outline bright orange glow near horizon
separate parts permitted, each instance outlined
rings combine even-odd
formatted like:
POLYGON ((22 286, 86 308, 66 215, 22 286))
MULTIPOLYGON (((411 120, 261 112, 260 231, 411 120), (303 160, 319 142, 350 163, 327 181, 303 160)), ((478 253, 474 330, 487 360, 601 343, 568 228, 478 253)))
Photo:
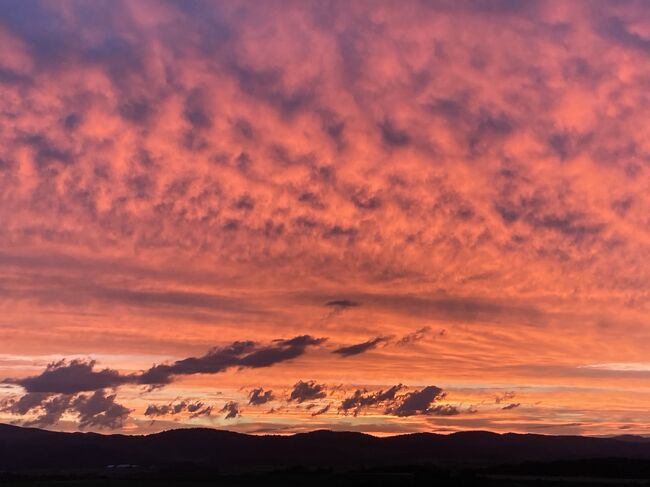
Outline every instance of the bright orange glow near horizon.
POLYGON ((646 432, 650 421, 650 90, 650 10, 643 1, 264 1, 5 1, 0 9, 0 421, 63 430, 115 431, 138 434, 175 427, 205 426, 254 433, 288 433, 325 428, 383 435, 419 431, 447 432, 472 429, 559 434, 611 435, 646 432))

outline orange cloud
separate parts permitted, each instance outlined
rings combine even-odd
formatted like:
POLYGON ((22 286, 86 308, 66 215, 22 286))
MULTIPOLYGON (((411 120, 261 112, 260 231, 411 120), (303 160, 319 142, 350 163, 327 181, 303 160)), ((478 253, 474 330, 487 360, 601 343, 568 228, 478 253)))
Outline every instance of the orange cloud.
MULTIPOLYGON (((168 406, 179 397, 201 398, 222 393, 216 401, 203 401, 230 416, 182 417, 189 424, 209 424, 250 431, 298 431, 320 426, 385 433, 443 428, 602 433, 640 429, 649 419, 643 409, 647 371, 624 366, 647 362, 650 266, 649 135, 646 67, 650 50, 647 9, 634 2, 412 2, 267 2, 263 4, 155 1, 102 3, 7 1, 0 6, 0 51, 0 378, 38 376, 52 357, 100 357, 101 366, 123 377, 149 368, 155 355, 169 363, 238 341, 263 342, 305 335, 330 337, 325 346, 268 369, 224 371, 217 386, 209 374, 184 377, 161 391, 142 392, 134 384, 114 383, 116 397, 131 418, 110 423, 130 432, 156 428, 144 414, 151 397, 168 406), (439 406, 461 415, 393 417, 378 409, 354 417, 338 414, 338 403, 358 390, 369 397, 396 384, 409 384, 411 394, 434 384, 448 394, 439 406), (326 384, 329 395, 305 410, 282 400, 298 382, 326 384), (267 409, 248 406, 248 391, 273 389, 275 400, 267 409), (517 391, 516 409, 480 403, 506 390, 517 391), (333 350, 364 350, 342 359, 333 350)), ((74 408, 60 408, 58 428, 75 428, 74 408)), ((0 390, 7 400, 18 400, 23 390, 10 386, 0 390)), ((0 419, 14 420, 7 405, 0 419)))

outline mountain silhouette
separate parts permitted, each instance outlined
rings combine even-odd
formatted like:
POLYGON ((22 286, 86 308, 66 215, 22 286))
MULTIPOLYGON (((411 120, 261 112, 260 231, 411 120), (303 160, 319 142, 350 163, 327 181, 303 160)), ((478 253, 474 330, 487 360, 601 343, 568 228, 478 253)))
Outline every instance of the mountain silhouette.
POLYGON ((589 459, 650 459, 650 443, 643 437, 600 438, 575 436, 550 436, 531 434, 501 434, 479 431, 448 434, 418 433, 387 437, 376 437, 362 433, 329 431, 323 430, 287 436, 270 435, 258 436, 205 428, 171 430, 143 436, 107 435, 92 433, 64 433, 0 424, 0 471, 25 471, 39 469, 58 469, 105 468, 110 465, 134 465, 143 466, 179 464, 205 466, 223 472, 269 471, 280 468, 298 467, 340 469, 360 469, 404 465, 475 465, 484 466, 532 462, 575 461, 589 459))

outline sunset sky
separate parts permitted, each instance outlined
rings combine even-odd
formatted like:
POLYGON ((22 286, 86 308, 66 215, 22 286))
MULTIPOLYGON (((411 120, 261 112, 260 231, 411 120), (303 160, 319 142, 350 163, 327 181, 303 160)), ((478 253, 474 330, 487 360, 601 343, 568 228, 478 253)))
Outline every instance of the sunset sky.
POLYGON ((445 432, 474 429, 555 434, 609 435, 648 432, 650 415, 650 4, 645 1, 247 1, 66 1, 2 0, 0 10, 0 422, 62 430, 144 433, 179 427, 203 426, 255 433, 289 433, 324 428, 382 435, 420 431, 445 432))

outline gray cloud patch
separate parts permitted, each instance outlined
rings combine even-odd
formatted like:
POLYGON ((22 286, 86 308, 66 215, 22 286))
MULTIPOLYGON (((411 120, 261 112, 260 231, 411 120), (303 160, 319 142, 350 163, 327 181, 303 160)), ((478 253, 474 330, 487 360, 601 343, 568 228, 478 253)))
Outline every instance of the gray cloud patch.
POLYGON ((331 300, 326 302, 324 306, 339 308, 349 308, 356 307, 360 306, 360 303, 352 300, 346 299, 339 299, 337 300, 331 300))
POLYGON ((202 403, 196 403, 188 405, 187 409, 190 414, 190 418, 194 418, 204 416, 210 416, 213 410, 213 406, 203 406, 202 403))
POLYGON ((341 347, 333 351, 333 353, 340 355, 343 357, 348 357, 356 355, 361 354, 377 347, 381 343, 389 341, 389 337, 376 337, 367 341, 349 346, 341 347))
POLYGON ((366 191, 361 190, 353 194, 351 198, 352 203, 358 208, 362 210, 375 210, 379 209, 382 205, 382 201, 378 196, 374 196, 368 195, 366 191))
POLYGON ((241 416, 241 411, 237 402, 233 401, 228 401, 223 407, 220 412, 225 413, 224 419, 234 419, 241 416))
POLYGON ((154 404, 148 405, 144 413, 145 416, 155 417, 169 415, 174 415, 179 413, 183 410, 185 405, 183 402, 179 404, 175 404, 157 405, 154 404))
POLYGON ((121 427, 130 413, 129 409, 115 402, 116 394, 108 395, 103 391, 95 391, 91 396, 82 395, 78 396, 72 403, 71 409, 78 413, 80 428, 95 427, 115 429, 121 427))
POLYGON ((331 300, 324 303, 326 307, 330 308, 330 310, 323 320, 327 320, 335 317, 351 309, 353 309, 361 305, 359 302, 347 299, 334 299, 336 300, 331 300))
POLYGON ((3 405, 0 410, 23 416, 33 413, 38 414, 35 418, 24 422, 24 426, 33 426, 44 427, 56 424, 66 412, 77 416, 81 428, 93 427, 113 429, 120 428, 128 418, 130 410, 115 401, 116 394, 107 395, 104 390, 97 390, 93 394, 87 395, 36 393, 27 393, 16 401, 11 401, 3 405))
POLYGON ((392 120, 388 118, 378 124, 381 134, 382 141, 387 145, 393 147, 400 147, 408 145, 412 139, 406 131, 397 127, 392 120))
POLYGON ((400 400, 386 409, 386 412, 395 416, 404 417, 418 415, 436 415, 447 416, 459 414, 459 410, 455 406, 447 405, 434 405, 435 402, 444 398, 445 394, 442 389, 436 386, 428 386, 420 390, 409 393, 400 398, 400 400))
POLYGON ((40 403, 29 409, 25 414, 29 413, 31 411, 39 411, 41 414, 32 420, 25 421, 25 426, 32 426, 43 427, 52 425, 57 423, 66 411, 71 408, 71 395, 61 394, 59 395, 49 395, 40 403))
POLYGON ((152 404, 147 407, 144 413, 145 416, 156 417, 170 415, 176 415, 186 411, 193 415, 205 408, 204 404, 200 401, 190 402, 183 400, 182 402, 159 405, 152 404))
POLYGON ((51 394, 45 393, 27 393, 18 399, 4 402, 0 409, 3 411, 19 415, 24 415, 32 409, 41 405, 51 394))
POLYGON ((209 129, 212 125, 212 121, 210 115, 205 108, 207 106, 205 93, 200 90, 193 90, 187 97, 185 103, 183 114, 184 117, 194 129, 209 129))
POLYGON ((294 386, 289 398, 289 401, 293 401, 300 403, 310 400, 320 399, 326 397, 325 387, 324 385, 318 384, 314 381, 303 382, 305 381, 299 381, 294 386))
POLYGON ((312 418, 313 417, 318 416, 324 414, 330 410, 331 404, 328 404, 323 407, 311 413, 312 418))
POLYGON ((273 390, 264 390, 261 386, 260 388, 256 388, 250 391, 249 396, 249 405, 261 405, 266 403, 274 399, 273 390))
POLYGON ((344 414, 352 414, 356 416, 365 408, 380 405, 392 404, 392 403, 396 398, 397 393, 404 387, 401 383, 386 390, 382 390, 373 393, 369 393, 365 390, 357 389, 353 395, 343 400, 339 408, 344 414))
POLYGON ((346 414, 359 415, 365 408, 376 407, 383 407, 386 414, 402 417, 422 415, 450 416, 460 414, 458 407, 446 404, 434 404, 446 396, 443 390, 436 386, 428 386, 420 390, 399 394, 401 390, 405 388, 401 383, 386 390, 370 393, 364 390, 357 389, 353 395, 343 400, 338 410, 346 414))
POLYGON ((520 406, 522 404, 518 403, 511 403, 501 408, 503 410, 511 410, 516 408, 520 406))
POLYGON ((614 41, 624 46, 647 52, 650 52, 650 39, 645 38, 627 27, 630 27, 619 17, 612 16, 600 22, 597 30, 602 36, 611 41, 614 41))
MULTIPOLYGON (((425 326, 411 333, 405 335, 396 341, 396 345, 400 346, 404 346, 412 344, 420 341, 424 339, 427 334, 431 332, 431 327, 425 326)), ((444 329, 437 335, 442 336, 446 333, 444 329)))
POLYGON ((37 376, 28 377, 23 379, 7 379, 3 382, 22 386, 28 393, 54 393, 73 394, 84 391, 90 391, 107 388, 112 388, 133 381, 133 376, 123 376, 117 371, 112 369, 94 370, 95 361, 73 360, 69 362, 62 360, 48 365, 44 372, 37 376))

